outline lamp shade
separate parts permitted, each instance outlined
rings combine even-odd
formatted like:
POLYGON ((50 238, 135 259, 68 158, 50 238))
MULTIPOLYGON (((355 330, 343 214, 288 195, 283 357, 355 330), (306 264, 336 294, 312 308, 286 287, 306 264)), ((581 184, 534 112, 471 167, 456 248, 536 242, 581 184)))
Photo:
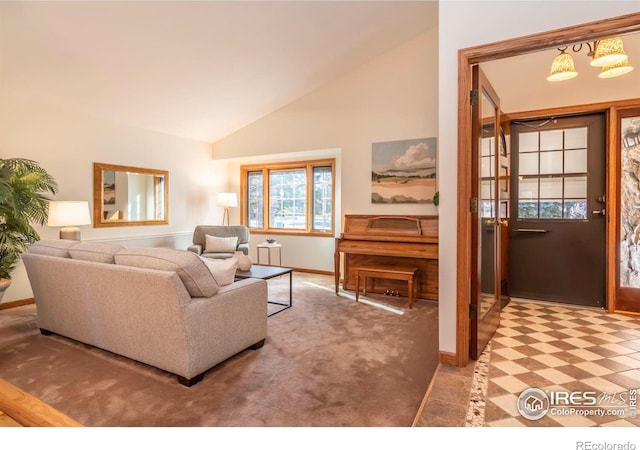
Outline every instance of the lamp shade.
POLYGON ((561 81, 570 79, 576 77, 578 74, 575 68, 573 58, 568 54, 562 52, 554 58, 550 72, 550 74, 547 78, 548 81, 561 81))
POLYGON ((592 61, 589 63, 593 66, 600 67, 608 66, 621 63, 628 60, 628 57, 624 51, 622 38, 617 37, 605 39, 598 42, 592 61))
POLYGON ((609 65, 602 67, 600 74, 597 76, 600 78, 611 78, 623 75, 632 71, 633 67, 630 65, 628 60, 622 62, 617 64, 609 65))
POLYGON ((228 207, 238 207, 238 199, 236 193, 217 193, 217 206, 229 208, 228 207))
POLYGON ((50 226, 57 226, 84 225, 91 224, 89 205, 87 201, 52 201, 49 203, 48 224, 50 226))

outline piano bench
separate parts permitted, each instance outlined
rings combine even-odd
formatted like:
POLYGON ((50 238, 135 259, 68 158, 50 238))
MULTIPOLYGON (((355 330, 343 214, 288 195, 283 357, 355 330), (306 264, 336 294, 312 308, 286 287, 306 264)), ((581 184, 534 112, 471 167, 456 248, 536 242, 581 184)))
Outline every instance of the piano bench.
POLYGON ((376 278, 407 281, 408 283, 409 309, 412 309, 416 296, 417 284, 414 282, 419 268, 413 267, 392 268, 386 267, 358 266, 353 268, 355 275, 355 301, 359 302, 360 284, 360 277, 364 277, 363 295, 366 295, 367 278, 376 278))

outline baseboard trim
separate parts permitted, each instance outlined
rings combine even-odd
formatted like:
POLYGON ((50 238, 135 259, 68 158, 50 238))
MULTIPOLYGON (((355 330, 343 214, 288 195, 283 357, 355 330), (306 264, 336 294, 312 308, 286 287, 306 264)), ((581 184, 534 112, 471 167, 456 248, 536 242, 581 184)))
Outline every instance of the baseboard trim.
POLYGON ((298 272, 316 274, 325 275, 329 275, 333 276, 335 272, 328 271, 324 271, 312 269, 298 268, 292 268, 293 272, 298 272))
POLYGON ((442 352, 439 352, 439 360, 441 364, 451 365, 453 366, 457 366, 457 358, 455 353, 445 352, 440 351, 442 352))
POLYGON ((413 427, 417 427, 420 419, 421 418, 428 399, 431 392, 437 376, 439 371, 441 367, 441 363, 439 363, 434 373, 426 391, 424 395, 421 403, 411 426, 413 427))
POLYGON ((35 302, 33 298, 29 298, 27 299, 17 300, 8 302, 0 303, 0 310, 8 309, 16 307, 34 304, 35 302))

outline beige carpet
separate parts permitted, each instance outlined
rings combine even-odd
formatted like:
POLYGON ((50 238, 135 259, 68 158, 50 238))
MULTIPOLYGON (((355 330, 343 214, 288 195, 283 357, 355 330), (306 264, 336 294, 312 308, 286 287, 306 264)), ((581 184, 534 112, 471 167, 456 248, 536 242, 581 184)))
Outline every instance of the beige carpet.
MULTIPOLYGON (((202 382, 190 388, 179 385, 174 377, 162 371, 62 337, 40 335, 36 323, 36 308, 32 305, 0 311, 0 376, 86 426, 97 427, 258 427, 262 426, 291 427, 389 426, 406 427, 411 425, 437 365, 438 358, 437 303, 420 299, 412 310, 408 310, 406 299, 380 296, 370 304, 366 302, 355 303, 348 295, 335 296, 330 276, 294 273, 294 306, 268 318, 268 337, 264 347, 256 351, 247 350, 207 372, 202 382)), ((288 295, 288 276, 269 281, 270 297, 278 302, 288 295)))

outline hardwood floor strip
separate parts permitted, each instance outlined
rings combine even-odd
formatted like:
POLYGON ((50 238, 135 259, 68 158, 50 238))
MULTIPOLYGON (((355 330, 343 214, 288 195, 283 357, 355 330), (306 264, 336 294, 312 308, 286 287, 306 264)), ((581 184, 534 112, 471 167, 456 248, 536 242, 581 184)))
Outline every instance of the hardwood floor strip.
POLYGON ((3 417, 7 417, 21 426, 34 427, 81 427, 82 425, 29 394, 16 387, 4 380, 0 379, 0 415, 0 423, 10 423, 3 417))

